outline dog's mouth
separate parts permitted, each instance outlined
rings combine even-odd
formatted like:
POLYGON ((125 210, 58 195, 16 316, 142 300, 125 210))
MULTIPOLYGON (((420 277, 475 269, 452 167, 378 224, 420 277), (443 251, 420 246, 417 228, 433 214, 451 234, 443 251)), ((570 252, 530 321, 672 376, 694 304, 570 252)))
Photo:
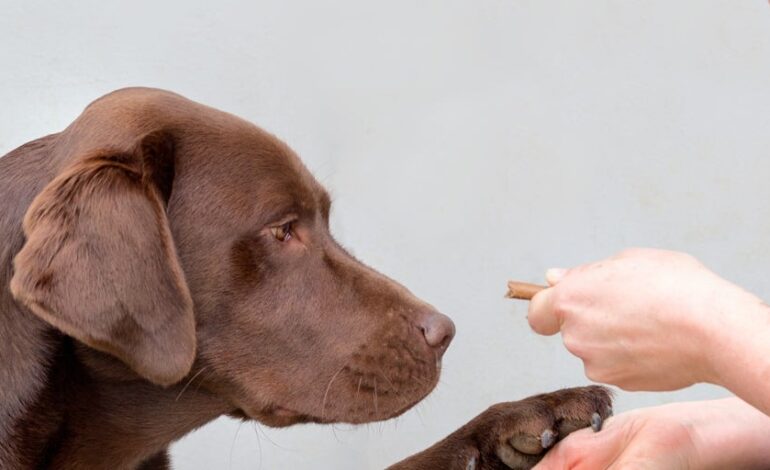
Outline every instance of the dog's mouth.
POLYGON ((333 415, 319 416, 301 412, 281 406, 272 406, 255 411, 246 411, 238 409, 228 414, 232 417, 245 420, 253 419, 271 427, 286 427, 294 425, 307 423, 326 424, 338 423, 361 424, 394 418, 406 412, 426 397, 433 390, 431 389, 409 401, 401 402, 394 407, 388 406, 389 410, 384 410, 366 413, 356 413, 346 416, 333 415))
POLYGON ((280 403, 264 404, 258 407, 242 406, 230 414, 230 416, 246 420, 253 419, 271 427, 283 427, 305 423, 329 424, 334 423, 361 424, 391 419, 402 414, 424 399, 437 385, 440 370, 437 365, 436 373, 420 377, 413 377, 408 386, 402 383, 390 381, 383 377, 378 381, 354 371, 346 370, 346 378, 339 377, 324 390, 319 400, 313 400, 309 391, 306 400, 287 400, 280 403))
POLYGON ((326 424, 334 422, 330 420, 326 420, 304 413, 280 406, 272 406, 256 411, 251 411, 247 412, 242 409, 238 409, 230 413, 230 417, 246 420, 253 419, 271 427, 287 427, 295 424, 310 423, 326 424))

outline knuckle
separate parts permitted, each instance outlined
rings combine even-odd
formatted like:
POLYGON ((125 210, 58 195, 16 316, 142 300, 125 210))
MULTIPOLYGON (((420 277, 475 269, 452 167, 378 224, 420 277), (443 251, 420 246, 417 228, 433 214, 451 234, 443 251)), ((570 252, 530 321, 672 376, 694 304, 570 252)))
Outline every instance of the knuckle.
POLYGON ((580 357, 583 353, 580 342, 576 337, 567 330, 562 333, 562 340, 565 347, 572 354, 580 357))
POLYGON ((635 392, 642 391, 646 388, 639 383, 627 380, 621 380, 616 381, 615 383, 621 390, 631 392, 635 392))
POLYGON ((566 289, 561 288, 559 289, 554 289, 554 291, 551 295, 551 306, 554 314, 557 318, 561 318, 562 320, 570 314, 570 292, 566 289))
POLYGON ((593 366, 586 360, 584 360, 584 372, 586 377, 593 382, 604 383, 606 377, 604 373, 600 370, 593 366))
POLYGON ((554 310, 557 310, 561 308, 565 300, 565 294, 566 290, 563 285, 560 285, 553 288, 550 296, 551 300, 551 304, 554 310))

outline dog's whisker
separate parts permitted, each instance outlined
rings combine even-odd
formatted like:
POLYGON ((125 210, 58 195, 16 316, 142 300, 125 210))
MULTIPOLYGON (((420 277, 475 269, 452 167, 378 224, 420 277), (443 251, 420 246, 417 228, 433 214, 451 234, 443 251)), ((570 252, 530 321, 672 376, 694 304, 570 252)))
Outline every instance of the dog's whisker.
POLYGON ((293 452, 293 453, 297 452, 297 449, 289 448, 281 445, 272 440, 268 434, 261 428, 260 423, 255 421, 253 424, 255 432, 259 433, 271 444, 275 447, 288 452, 293 452))
POLYGON ((420 385, 423 386, 427 387, 431 385, 429 382, 427 382, 424 380, 415 376, 411 377, 410 376, 410 380, 415 382, 420 385))
POLYGON ((347 366, 345 363, 332 377, 329 382, 327 386, 323 397, 321 409, 321 420, 323 421, 325 418, 325 408, 328 396, 333 383, 337 377, 347 366))
POLYGON ((394 384, 387 376, 384 371, 381 368, 377 370, 378 375, 379 375, 390 385, 393 390, 397 390, 397 388, 394 384))
POLYGON ((422 402, 421 403, 414 407, 415 412, 423 427, 425 427, 425 422, 421 412, 422 402))
POLYGON ((179 401, 179 400, 183 394, 187 389, 191 383, 205 371, 208 367, 209 366, 204 366, 195 374, 191 377, 183 387, 177 396, 176 395, 175 401, 179 401))
POLYGON ((356 402, 357 403, 360 392, 363 379, 363 377, 362 375, 359 379, 357 387, 353 402, 355 406, 356 402))
POLYGON ((253 427, 254 431, 257 438, 257 447, 259 458, 259 467, 257 467, 261 470, 262 466, 262 458, 263 454, 261 445, 261 441, 258 430, 258 425, 254 422, 253 427))
POLYGON ((375 416, 379 416, 378 399, 377 380, 375 376, 374 378, 374 393, 373 397, 374 403, 375 412, 375 416))
POLYGON ((337 443, 342 444, 342 442, 336 432, 336 427, 333 423, 331 426, 333 436, 337 442, 337 443))
POLYGON ((401 392, 387 376, 382 369, 378 369, 378 374, 382 377, 388 382, 394 393, 399 402, 404 405, 407 406, 410 404, 408 399, 403 396, 401 392))
POLYGON ((244 421, 241 420, 239 423, 235 433, 233 439, 230 450, 228 462, 228 469, 232 468, 232 461, 233 453, 237 439, 239 433, 244 421))

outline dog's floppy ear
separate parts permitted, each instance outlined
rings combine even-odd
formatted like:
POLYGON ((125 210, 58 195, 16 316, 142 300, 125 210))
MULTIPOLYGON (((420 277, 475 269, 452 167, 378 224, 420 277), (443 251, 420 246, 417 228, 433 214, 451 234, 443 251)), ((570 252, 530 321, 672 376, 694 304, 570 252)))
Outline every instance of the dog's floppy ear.
POLYGON ((94 348, 116 356, 149 381, 166 386, 176 382, 189 373, 195 354, 195 325, 191 298, 177 256, 166 216, 166 202, 171 192, 174 170, 174 147, 172 135, 164 130, 143 136, 132 151, 99 151, 80 158, 45 187, 32 203, 24 218, 25 245, 15 258, 11 289, 14 297, 37 315, 65 333, 94 348))

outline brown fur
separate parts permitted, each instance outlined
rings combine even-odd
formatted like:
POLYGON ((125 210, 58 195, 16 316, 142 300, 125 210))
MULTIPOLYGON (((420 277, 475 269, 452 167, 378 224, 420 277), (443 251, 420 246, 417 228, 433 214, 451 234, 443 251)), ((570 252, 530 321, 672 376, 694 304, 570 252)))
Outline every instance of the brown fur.
MULTIPOLYGON (((441 356, 455 332, 451 322, 400 285, 356 261, 328 234, 329 196, 286 145, 248 122, 161 90, 133 88, 114 92, 94 102, 64 131, 24 145, 0 159, 0 469, 167 468, 166 446, 191 430, 225 413, 279 427, 304 422, 368 422, 398 416, 428 394, 438 381, 441 356), (291 227, 291 238, 281 241, 275 227, 291 227)), ((456 439, 421 454, 423 461, 456 446, 456 439)), ((594 392, 573 401, 582 407, 602 393, 594 392)), ((446 468, 442 466, 413 466, 407 461, 400 468, 446 468)), ((464 441, 461 448, 479 448, 464 441)))

